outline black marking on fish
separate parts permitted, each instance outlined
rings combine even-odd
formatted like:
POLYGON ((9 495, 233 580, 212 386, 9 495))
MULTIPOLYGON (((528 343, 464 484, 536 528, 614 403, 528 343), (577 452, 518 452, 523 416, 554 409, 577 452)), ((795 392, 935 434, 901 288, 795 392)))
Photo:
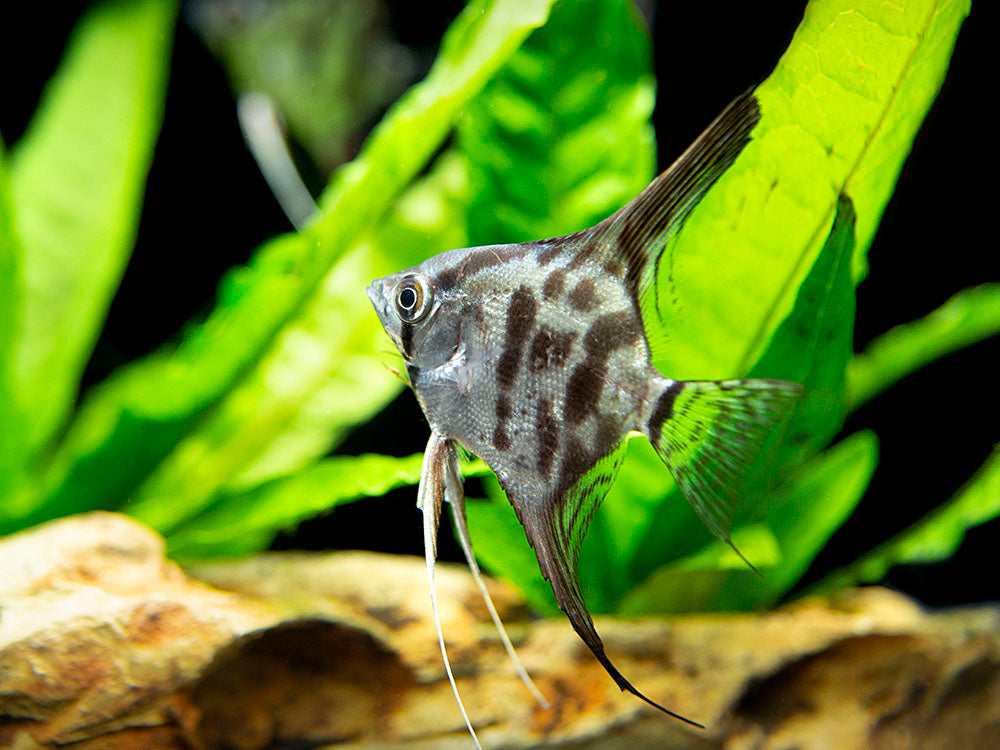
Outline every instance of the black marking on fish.
POLYGON ((497 370, 497 384, 502 392, 509 391, 513 388, 519 371, 524 346, 533 328, 537 311, 537 305, 532 291, 525 284, 514 292, 509 303, 506 320, 506 337, 505 348, 498 361, 497 370))
POLYGON ((602 361, 595 361, 588 357, 585 361, 574 368, 566 387, 566 400, 564 406, 564 419, 570 426, 576 426, 585 420, 591 413, 595 412, 601 396, 607 374, 607 365, 602 361))
POLYGON ((672 381, 669 387, 662 392, 648 421, 647 427, 651 443, 655 446, 659 445, 663 425, 672 417, 674 401, 684 386, 683 381, 672 381))
POLYGON ((559 425, 554 416, 551 401, 546 398, 540 398, 537 405, 536 429, 539 439, 539 450, 537 466, 538 473, 545 478, 551 471, 553 462, 559 446, 559 425))
POLYGON ((565 268, 560 267, 551 271, 547 277, 543 286, 543 293, 544 297, 551 300, 555 299, 561 295, 564 285, 567 272, 565 268))
POLYGON ((403 359, 410 359, 413 355, 413 338, 414 328, 411 324, 404 323, 401 328, 400 333, 400 337, 403 359))
POLYGON ((437 290, 444 291, 449 291, 457 284, 460 268, 458 267, 452 267, 441 270, 437 275, 435 280, 437 290))
POLYGON ((568 359, 573 342, 578 334, 574 331, 557 331, 543 324, 532 341, 529 357, 529 367, 536 372, 552 368, 562 368, 568 359))
POLYGON ((509 399, 506 395, 502 394, 497 399, 495 412, 496 414, 496 423, 493 435, 493 444, 496 449, 503 452, 509 450, 511 443, 509 434, 506 426, 511 414, 511 407, 509 399))
POLYGON ((569 294, 568 299, 573 308, 581 312, 588 312, 596 308, 599 301, 597 293, 596 283, 593 278, 586 277, 581 279, 569 294))
POLYGON ((604 314, 597 318, 587 331, 584 338, 584 348, 588 355, 606 360, 614 350, 626 346, 634 345, 643 334, 641 326, 635 318, 632 310, 604 314))

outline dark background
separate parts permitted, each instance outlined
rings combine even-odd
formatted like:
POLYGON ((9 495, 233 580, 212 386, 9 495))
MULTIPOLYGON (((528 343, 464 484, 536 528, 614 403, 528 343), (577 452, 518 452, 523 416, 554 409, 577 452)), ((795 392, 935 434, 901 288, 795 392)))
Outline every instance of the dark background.
MULTIPOLYGON (((112 370, 174 338, 187 320, 210 310, 220 275, 228 266, 244 262, 262 240, 291 228, 270 194, 242 140, 226 75, 182 18, 176 38, 165 120, 149 179, 137 246, 84 379, 86 388, 112 370)), ((988 14, 996 6, 980 2, 964 25, 945 84, 914 144, 869 254, 871 273, 858 289, 856 349, 891 327, 924 316, 962 288, 1000 278, 993 218, 996 122, 986 110, 996 81, 986 82, 988 36, 995 27, 988 14)), ((1000 343, 997 337, 935 363, 909 377, 851 417, 843 435, 868 427, 876 430, 882 446, 878 469, 858 510, 813 563, 805 583, 861 554, 951 496, 985 460, 1000 435, 995 379, 1000 343)), ((659 90, 655 119, 661 168, 666 167, 733 97, 763 80, 773 68, 799 22, 805 2, 741 3, 661 4, 651 15, 659 90)), ((0 28, 0 69, 6 72, 0 114, 0 132, 9 147, 25 128, 44 83, 58 63, 67 34, 87 3, 56 3, 23 8, 15 16, 6 8, 0 28)), ((387 496, 342 507, 277 539, 276 547, 358 548, 422 554, 420 524, 411 487, 387 496)), ((957 555, 941 564, 895 568, 885 582, 933 605, 1000 599, 995 549, 1000 542, 1000 520, 971 530, 957 555)), ((428 431, 400 427, 424 422, 408 391, 370 425, 357 430, 340 450, 349 454, 370 451, 406 454, 422 450, 428 431)), ((461 7, 459 2, 414 3, 398 0, 388 3, 387 23, 395 37, 430 59, 444 29, 461 7)), ((441 549, 443 559, 461 559, 456 545, 448 540, 441 549)))

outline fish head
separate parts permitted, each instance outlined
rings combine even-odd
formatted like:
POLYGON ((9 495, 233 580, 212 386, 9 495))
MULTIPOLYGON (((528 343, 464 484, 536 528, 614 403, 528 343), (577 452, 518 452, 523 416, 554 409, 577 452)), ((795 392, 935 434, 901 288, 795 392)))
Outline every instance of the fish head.
POLYGON ((434 269, 430 267, 432 259, 424 264, 373 281, 366 291, 386 332, 401 354, 409 370, 434 370, 447 364, 458 353, 461 342, 462 326, 461 315, 450 295, 441 290, 435 279, 434 269))

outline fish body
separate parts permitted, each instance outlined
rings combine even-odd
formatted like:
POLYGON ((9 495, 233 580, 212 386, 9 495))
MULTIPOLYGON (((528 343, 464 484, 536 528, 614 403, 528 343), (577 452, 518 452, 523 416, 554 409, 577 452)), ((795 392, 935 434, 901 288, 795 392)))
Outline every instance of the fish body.
MULTIPOLYGON (((409 380, 432 429, 420 495, 426 519, 438 516, 428 508, 447 496, 455 507, 464 501, 453 467, 456 443, 481 458, 496 474, 516 512, 558 603, 580 636, 620 687, 670 713, 634 688, 610 662, 592 622, 576 578, 577 553, 591 517, 614 480, 630 431, 645 433, 700 516, 717 536, 729 542, 730 509, 756 448, 797 397, 798 385, 770 380, 678 381, 665 376, 653 367, 645 320, 661 308, 656 281, 666 245, 702 196, 740 153, 759 117, 755 99, 749 93, 735 101, 677 161, 629 204, 596 226, 571 235, 533 242, 458 249, 441 253, 419 265, 373 282, 367 291, 383 325, 404 358, 409 380)), ((465 546, 464 505, 458 525, 465 546)))

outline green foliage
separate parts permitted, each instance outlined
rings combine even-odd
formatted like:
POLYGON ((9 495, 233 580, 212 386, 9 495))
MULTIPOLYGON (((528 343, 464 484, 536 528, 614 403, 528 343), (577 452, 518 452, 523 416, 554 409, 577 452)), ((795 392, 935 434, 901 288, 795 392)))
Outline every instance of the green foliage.
POLYGON ((626 594, 616 609, 625 613, 733 610, 757 608, 772 604, 794 584, 829 537, 848 517, 863 493, 875 468, 877 443, 872 433, 860 432, 809 461, 784 482, 772 496, 766 526, 748 526, 734 533, 734 543, 758 564, 762 574, 753 573, 722 541, 714 540, 697 552, 663 566, 626 594))
MULTIPOLYGON (((494 1, 471 4, 450 27, 437 62, 423 83, 408 91, 372 134, 359 157, 336 173, 322 200, 323 207, 310 227, 298 235, 279 236, 259 249, 248 267, 234 268, 221 284, 217 306, 205 322, 192 327, 180 343, 123 369, 89 394, 53 455, 30 474, 6 507, 0 531, 94 507, 125 507, 164 532, 211 505, 223 492, 261 482, 304 465, 338 441, 346 428, 380 408, 398 390, 372 354, 383 345, 362 290, 375 271, 387 272, 387 253, 365 251, 376 239, 370 233, 444 139, 469 98, 476 94, 531 30, 545 21, 549 2, 494 1), (307 439, 296 431, 311 420, 320 422, 307 439), (329 410, 331 399, 340 409, 329 410)), ((88 28, 102 34, 101 7, 88 28)), ((119 4, 112 7, 137 14, 143 6, 119 4)), ((441 235, 428 239, 454 239, 445 221, 441 235)), ((392 256, 391 267, 408 257, 405 250, 392 256)), ((97 102, 115 100, 107 91, 97 102)), ((167 27, 158 36, 170 39, 167 27)))
POLYGON ((813 588, 820 590, 832 590, 853 584, 878 581, 893 565, 936 562, 946 559, 958 549, 966 530, 1000 516, 1000 452, 995 451, 966 486, 947 502, 907 529, 841 570, 836 571, 813 588))
MULTIPOLYGON (((649 39, 628 0, 589 0, 551 5, 548 0, 479 0, 453 22, 428 78, 401 98, 368 139, 359 157, 335 173, 308 228, 264 243, 248 266, 231 269, 206 320, 192 324, 178 343, 124 368, 87 394, 74 414, 76 387, 133 241, 143 186, 160 120, 175 5, 165 0, 97 4, 80 25, 28 131, 9 156, 0 155, 0 532, 94 507, 126 510, 166 534, 172 553, 184 559, 251 554, 267 546, 276 532, 337 505, 418 482, 421 456, 326 456, 352 427, 372 418, 402 387, 383 367, 384 336, 363 292, 368 281, 450 247, 551 236, 592 225, 637 193, 651 177, 656 156, 650 120, 654 97, 649 39)), ((854 286, 864 274, 867 249, 920 123, 939 89, 968 2, 941 0, 888 5, 814 0, 783 59, 757 92, 764 115, 752 142, 692 215, 671 248, 659 284, 668 285, 670 344, 658 349, 658 367, 672 377, 782 376, 807 387, 781 441, 768 445, 733 541, 763 572, 759 578, 703 527, 644 438, 629 439, 627 461, 583 543, 579 575, 592 610, 632 613, 767 607, 787 592, 863 495, 877 460, 876 436, 860 432, 830 446, 850 410, 930 360, 1000 331, 1000 290, 994 285, 965 291, 927 318, 892 331, 853 356, 854 286), (753 516, 749 500, 767 507, 753 516)), ((1000 514, 995 457, 965 490, 915 526, 827 580, 828 587, 877 579, 890 565, 945 557, 955 549, 966 529, 1000 514)), ((474 546, 485 567, 515 582, 538 611, 555 612, 554 601, 503 492, 481 462, 469 462, 463 472, 483 477, 488 499, 469 501, 468 515, 474 546)))
POLYGON ((651 117, 656 93, 649 39, 632 4, 623 0, 583 0, 555 5, 549 23, 530 36, 468 108, 458 128, 458 147, 469 163, 468 227, 470 245, 525 241, 566 234, 599 222, 640 192, 654 175, 656 156, 651 117))
POLYGON ((144 185, 160 123, 169 59, 169 33, 176 10, 171 0, 147 0, 133 4, 105 3, 85 18, 70 40, 63 64, 49 83, 28 131, 11 152, 10 182, 20 248, 19 268, 7 278, 21 278, 28 294, 12 296, 8 315, 16 316, 18 331, 10 349, 15 400, 22 404, 21 419, 5 424, 4 429, 17 436, 21 463, 36 461, 63 426, 75 399, 79 380, 131 251, 140 212, 144 185))
POLYGON ((935 311, 923 318, 894 328, 870 343, 866 349, 851 359, 847 374, 847 399, 850 410, 858 408, 909 373, 947 354, 1000 333, 1000 284, 984 284, 960 292, 935 311))

